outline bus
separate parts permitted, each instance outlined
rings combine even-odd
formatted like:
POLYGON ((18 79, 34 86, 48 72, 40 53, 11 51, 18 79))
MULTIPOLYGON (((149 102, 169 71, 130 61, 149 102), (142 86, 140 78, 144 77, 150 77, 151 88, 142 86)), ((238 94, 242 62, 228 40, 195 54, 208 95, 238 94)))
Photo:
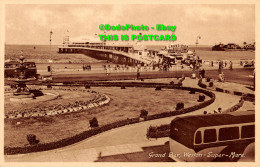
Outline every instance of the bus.
POLYGON ((255 131, 255 115, 253 111, 248 111, 244 112, 238 112, 218 114, 195 115, 191 116, 177 117, 171 122, 170 129, 169 143, 170 147, 170 152, 169 157, 176 161, 191 162, 199 162, 210 161, 217 162, 250 161, 254 161, 255 131), (172 155, 179 155, 177 156, 170 156, 172 155))
MULTIPOLYGON (((19 65, 20 67, 20 62, 18 61, 11 61, 9 62, 5 62, 4 69, 4 77, 7 78, 17 78, 20 74, 19 65)), ((35 62, 24 62, 24 64, 27 69, 25 72, 26 77, 29 78, 33 78, 33 77, 37 78, 37 70, 35 62)))

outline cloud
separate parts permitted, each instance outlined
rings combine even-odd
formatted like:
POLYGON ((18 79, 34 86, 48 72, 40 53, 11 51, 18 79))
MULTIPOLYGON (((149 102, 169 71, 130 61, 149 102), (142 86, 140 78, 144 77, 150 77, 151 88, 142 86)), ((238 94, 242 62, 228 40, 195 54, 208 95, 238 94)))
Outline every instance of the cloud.
POLYGON ((219 8, 206 6, 197 6, 197 5, 195 6, 186 8, 185 11, 187 17, 194 17, 194 16, 200 20, 204 22, 211 21, 212 21, 212 19, 224 19, 235 18, 233 17, 238 18, 243 16, 242 12, 238 11, 240 10, 228 8, 228 9, 223 8, 219 8))
POLYGON ((25 17, 26 17, 30 20, 31 20, 32 23, 36 23, 37 25, 44 26, 48 25, 49 21, 49 20, 53 14, 53 13, 54 12, 43 9, 35 8, 33 8, 24 12, 25 17))
MULTIPOLYGON (((104 32, 98 29, 99 24, 123 25, 126 24, 156 26, 156 24, 173 25, 177 26, 175 33, 178 37, 178 41, 182 41, 187 44, 191 43, 193 44, 198 34, 203 36, 200 42, 210 43, 214 43, 219 40, 224 42, 224 39, 231 42, 238 34, 242 37, 241 41, 246 41, 250 39, 254 40, 255 24, 255 18, 254 5, 180 5, 160 4, 156 5, 146 4, 131 4, 127 5, 109 4, 92 4, 84 5, 80 4, 76 5, 72 4, 68 5, 25 5, 11 5, 6 5, 6 37, 7 43, 48 43, 49 31, 53 29, 53 43, 60 44, 66 31, 70 30, 70 37, 80 37, 85 35, 94 36, 104 32)), ((134 34, 139 33, 136 31, 107 31, 107 34, 134 34)), ((151 34, 163 34, 172 33, 165 31, 149 30, 142 33, 151 34)))

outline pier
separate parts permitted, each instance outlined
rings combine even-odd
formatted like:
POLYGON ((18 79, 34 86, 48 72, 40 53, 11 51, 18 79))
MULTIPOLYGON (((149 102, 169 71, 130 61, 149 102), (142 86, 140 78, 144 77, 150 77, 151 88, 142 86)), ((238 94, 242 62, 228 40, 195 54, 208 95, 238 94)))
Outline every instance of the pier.
POLYGON ((102 60, 106 60, 119 64, 125 64, 131 66, 139 64, 143 65, 145 64, 158 63, 158 58, 156 58, 157 56, 158 51, 150 50, 143 49, 141 46, 137 46, 133 47, 132 45, 119 45, 121 46, 115 45, 86 45, 88 44, 82 45, 72 44, 70 45, 57 47, 59 48, 59 53, 80 53, 85 54, 91 57, 102 60))

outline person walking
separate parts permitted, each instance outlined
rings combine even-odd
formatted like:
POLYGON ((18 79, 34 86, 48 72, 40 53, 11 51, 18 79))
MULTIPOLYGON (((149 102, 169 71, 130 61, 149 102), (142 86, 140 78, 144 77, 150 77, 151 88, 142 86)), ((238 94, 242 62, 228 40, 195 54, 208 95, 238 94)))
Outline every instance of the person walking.
POLYGON ((233 63, 234 62, 230 61, 230 70, 234 69, 233 68, 233 63))
POLYGON ((85 71, 85 65, 83 63, 82 69, 83 67, 83 71, 85 71))
POLYGON ((137 81, 140 77, 140 67, 137 67, 137 81))
POLYGON ((199 68, 199 77, 200 79, 203 78, 202 75, 202 70, 203 69, 199 68))
POLYGON ((201 71, 202 78, 205 78, 205 69, 203 67, 201 71))

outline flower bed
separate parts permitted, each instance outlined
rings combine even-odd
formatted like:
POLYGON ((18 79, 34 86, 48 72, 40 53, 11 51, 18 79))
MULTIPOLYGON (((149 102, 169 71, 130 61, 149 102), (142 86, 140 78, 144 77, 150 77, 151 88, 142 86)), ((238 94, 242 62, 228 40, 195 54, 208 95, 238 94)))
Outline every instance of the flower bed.
MULTIPOLYGON (((107 104, 110 102, 110 98, 109 97, 105 95, 102 95, 96 91, 88 90, 87 91, 88 92, 95 94, 95 97, 91 100, 86 101, 80 100, 73 103, 65 104, 64 105, 60 104, 53 106, 45 106, 38 108, 36 109, 38 110, 33 109, 22 111, 15 111, 17 110, 7 113, 9 114, 5 114, 5 118, 8 119, 14 119, 24 117, 35 117, 52 115, 68 113, 69 112, 76 112, 96 107, 107 104)), ((72 91, 76 91, 79 89, 71 88, 62 88, 59 90, 67 90, 72 91)), ((52 88, 55 90, 57 90, 57 88, 52 88)), ((83 92, 87 92, 85 91, 87 90, 82 90, 83 92)))

